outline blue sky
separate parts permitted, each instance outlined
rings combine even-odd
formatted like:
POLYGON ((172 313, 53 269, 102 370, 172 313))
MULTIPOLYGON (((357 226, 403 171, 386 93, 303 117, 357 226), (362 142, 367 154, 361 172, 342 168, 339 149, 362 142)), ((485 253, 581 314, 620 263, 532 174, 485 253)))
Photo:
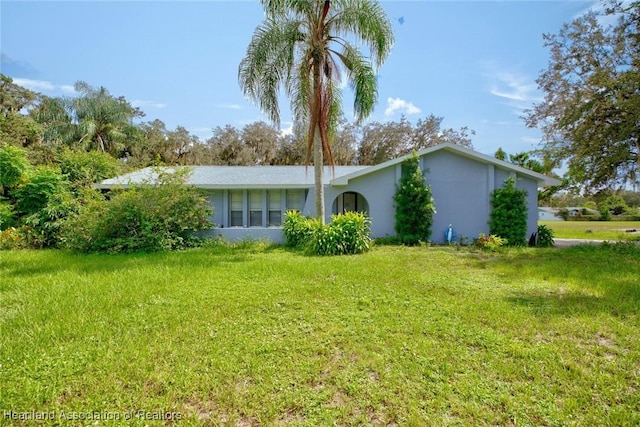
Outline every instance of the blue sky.
MULTIPOLYGON (((181 124, 203 140, 211 136, 211 129, 228 124, 239 128, 266 117, 244 97, 237 82, 237 69, 254 29, 264 18, 258 1, 21 1, 3 0, 0 6, 2 63, 1 71, 23 86, 50 96, 73 96, 73 83, 81 79, 96 87, 103 86, 116 96, 123 96, 146 113, 144 120, 161 119, 170 130, 181 124)), ((595 5, 595 1, 388 1, 381 2, 393 24, 395 43, 392 53, 379 71, 379 100, 370 120, 397 121, 403 113, 412 123, 431 114, 444 117, 443 126, 456 128, 467 126, 477 132, 472 141, 476 150, 492 155, 499 146, 511 153, 535 148, 541 135, 536 129, 527 129, 520 117, 523 110, 542 97, 534 81, 548 63, 548 51, 543 47, 542 33, 557 33, 563 23, 569 22, 595 5)), ((288 127, 291 121, 286 102, 283 98, 282 128, 288 127)), ((345 88, 345 115, 352 117, 350 89, 345 88)))

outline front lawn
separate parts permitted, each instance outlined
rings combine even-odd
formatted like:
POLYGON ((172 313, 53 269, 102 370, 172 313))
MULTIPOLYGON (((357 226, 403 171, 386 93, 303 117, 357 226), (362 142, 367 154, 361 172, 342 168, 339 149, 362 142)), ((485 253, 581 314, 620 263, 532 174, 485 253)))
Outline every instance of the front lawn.
POLYGON ((555 238, 578 239, 587 239, 617 241, 640 241, 640 221, 541 221, 538 223, 545 225, 553 230, 555 238))
POLYGON ((17 251, 0 253, 0 406, 4 424, 29 425, 5 415, 55 411, 54 417, 89 416, 131 418, 127 424, 163 424, 141 418, 182 418, 177 424, 282 425, 639 425, 640 421, 640 251, 634 245, 556 249, 510 249, 496 255, 468 249, 379 247, 364 255, 345 257, 309 257, 280 248, 200 249, 174 253, 119 255, 73 255, 59 251, 17 251))

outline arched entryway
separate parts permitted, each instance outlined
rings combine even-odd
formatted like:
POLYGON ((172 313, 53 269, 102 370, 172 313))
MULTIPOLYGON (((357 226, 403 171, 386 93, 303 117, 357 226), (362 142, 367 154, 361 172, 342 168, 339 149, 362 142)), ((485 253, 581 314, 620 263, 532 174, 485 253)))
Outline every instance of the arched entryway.
POLYGON ((367 200, 362 194, 355 192, 344 192, 337 196, 332 205, 332 214, 342 214, 349 211, 365 213, 369 214, 369 206, 367 200))

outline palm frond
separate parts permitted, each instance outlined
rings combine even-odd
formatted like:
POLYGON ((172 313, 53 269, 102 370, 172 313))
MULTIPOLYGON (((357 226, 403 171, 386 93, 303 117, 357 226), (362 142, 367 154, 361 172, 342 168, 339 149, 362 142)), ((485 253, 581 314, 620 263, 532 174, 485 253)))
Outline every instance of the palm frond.
POLYGON ((247 50, 245 58, 241 61, 238 71, 238 77, 241 88, 246 97, 257 103, 273 122, 279 124, 280 118, 278 103, 278 92, 281 86, 290 79, 290 71, 295 62, 295 45, 304 36, 299 32, 300 21, 283 21, 280 19, 274 18, 267 20, 256 29, 247 50))
POLYGON ((336 53, 341 60, 347 73, 347 78, 354 92, 354 113, 358 122, 369 116, 375 107, 378 93, 377 88, 377 77, 370 63, 357 47, 350 44, 346 44, 342 53, 336 53))
POLYGON ((376 68, 382 64, 389 54, 393 46, 394 38, 390 22, 383 9, 378 2, 370 0, 334 0, 336 13, 327 21, 327 26, 332 35, 351 37, 364 44, 369 48, 376 68))

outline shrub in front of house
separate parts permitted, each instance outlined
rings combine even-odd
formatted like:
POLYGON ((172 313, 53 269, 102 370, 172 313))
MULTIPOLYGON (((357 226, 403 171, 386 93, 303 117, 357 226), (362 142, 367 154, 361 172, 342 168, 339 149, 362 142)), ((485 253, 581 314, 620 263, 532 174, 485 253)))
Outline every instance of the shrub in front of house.
POLYGON ((526 201, 527 191, 516 188, 516 182, 514 177, 509 177, 505 182, 503 187, 494 191, 491 199, 492 209, 489 222, 490 230, 490 234, 506 239, 511 246, 521 246, 526 244, 527 220, 527 208, 526 201))
POLYGON ((196 245, 200 240, 194 233, 199 230, 209 229, 213 226, 208 219, 211 213, 208 202, 195 187, 184 185, 187 176, 182 173, 160 173, 156 181, 118 192, 109 199, 91 200, 80 209, 79 213, 66 221, 63 227, 63 236, 66 247, 81 252, 111 252, 156 251, 183 248, 196 245))
POLYGON ((365 252, 370 249, 370 220, 365 214, 354 212, 347 212, 344 214, 332 215, 332 221, 328 224, 316 228, 310 241, 309 246, 309 250, 313 253, 319 255, 338 255, 357 254, 365 252))
POLYGON ((283 232, 286 246, 302 248, 309 242, 313 235, 315 229, 322 225, 319 220, 310 218, 304 216, 298 211, 294 210, 286 211, 285 220, 283 224, 283 232))
POLYGON ((305 217, 297 211, 288 211, 283 226, 285 241, 288 246, 306 250, 312 254, 321 255, 336 255, 357 254, 367 251, 370 247, 370 219, 364 213, 349 212, 332 216, 332 222, 324 225, 317 219, 305 217))
POLYGON ((536 240, 536 246, 541 247, 553 247, 555 243, 554 242, 554 234, 553 230, 545 225, 541 224, 537 227, 536 240))
POLYGON ((426 184, 423 174, 420 168, 418 155, 415 153, 402 163, 402 175, 394 196, 395 208, 395 230, 398 238, 404 245, 415 245, 421 242, 428 242, 432 232, 433 216, 436 212, 430 186, 426 184))

